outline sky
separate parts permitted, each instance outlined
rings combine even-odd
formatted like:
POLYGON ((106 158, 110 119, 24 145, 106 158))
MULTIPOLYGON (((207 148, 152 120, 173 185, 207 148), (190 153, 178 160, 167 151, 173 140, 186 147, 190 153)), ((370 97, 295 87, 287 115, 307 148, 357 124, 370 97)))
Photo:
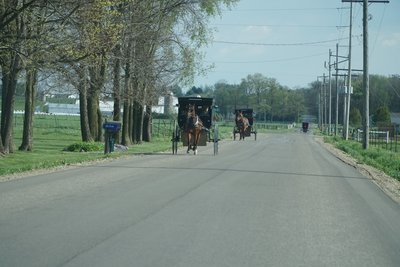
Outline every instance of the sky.
MULTIPOLYGON (((230 9, 224 9, 221 16, 211 19, 209 25, 214 29, 213 42, 203 49, 205 65, 213 65, 212 69, 205 75, 195 77, 194 85, 198 87, 211 86, 218 82, 225 82, 231 84, 239 84, 243 78, 256 73, 260 73, 266 77, 275 79, 282 85, 293 89, 307 86, 324 74, 328 75, 329 51, 332 50, 331 65, 334 61, 336 53, 336 43, 340 44, 338 56, 347 57, 349 53, 350 3, 344 3, 340 0, 287 0, 281 1, 259 0, 242 0, 230 9)), ((389 4, 375 3, 370 3, 368 9, 371 18, 368 23, 369 33, 369 74, 387 75, 400 74, 400 0, 390 0, 389 4)), ((363 69, 363 22, 363 8, 362 3, 353 3, 352 51, 352 69, 363 69)), ((347 68, 348 62, 343 62, 339 68, 347 68)))

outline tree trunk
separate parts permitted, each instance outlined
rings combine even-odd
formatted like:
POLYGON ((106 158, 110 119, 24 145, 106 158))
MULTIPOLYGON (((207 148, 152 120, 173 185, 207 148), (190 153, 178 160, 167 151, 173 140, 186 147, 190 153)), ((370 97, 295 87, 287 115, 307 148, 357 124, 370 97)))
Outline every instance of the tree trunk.
POLYGON ((144 116, 143 131, 143 141, 147 142, 151 142, 152 138, 152 132, 151 134, 152 126, 152 114, 151 109, 152 109, 150 105, 146 105, 146 111, 144 116))
POLYGON ((98 119, 99 114, 98 109, 99 111, 99 97, 98 93, 99 92, 93 91, 88 95, 87 100, 88 120, 89 124, 90 134, 94 139, 95 141, 99 141, 102 139, 98 137, 98 136, 99 128, 100 128, 99 121, 99 117, 98 119))
POLYGON ((142 143, 143 139, 143 116, 144 110, 143 105, 142 105, 136 101, 135 102, 133 112, 133 134, 132 138, 134 142, 139 144, 142 143))
POLYGON ((93 137, 92 137, 89 125, 88 115, 87 102, 87 98, 86 91, 81 91, 80 89, 79 93, 79 97, 80 101, 79 100, 80 108, 80 119, 81 133, 82 141, 86 142, 93 141, 93 137))
MULTIPOLYGON (((121 59, 120 61, 121 53, 121 49, 120 45, 117 45, 114 51, 114 55, 115 59, 114 58, 113 75, 113 97, 114 101, 113 112, 113 120, 116 121, 120 121, 121 119, 121 102, 120 87, 121 65, 121 59)), ((116 136, 115 143, 120 143, 121 138, 121 134, 119 131, 116 136)))
POLYGON ((130 111, 129 113, 130 107, 129 100, 127 99, 124 100, 123 111, 123 116, 122 131, 121 133, 122 137, 121 144, 125 146, 127 146, 131 145, 131 142, 129 132, 129 128, 130 124, 128 123, 129 119, 130 111))
POLYGON ((87 142, 93 141, 93 138, 90 130, 89 123, 88 115, 87 98, 87 85, 86 72, 84 67, 80 66, 79 65, 77 72, 79 78, 78 85, 79 99, 80 117, 81 135, 82 141, 87 142))
MULTIPOLYGON (((121 144, 127 146, 131 145, 132 143, 130 136, 130 128, 131 124, 129 118, 130 120, 131 96, 131 87, 130 72, 131 68, 128 56, 126 59, 127 61, 125 64, 124 72, 125 76, 124 83, 124 89, 123 112, 122 131, 121 133, 122 137, 121 144)), ((130 56, 130 51, 129 48, 126 54, 130 56)))
POLYGON ((115 49, 114 55, 115 57, 113 69, 113 97, 114 101, 113 112, 113 120, 116 121, 120 121, 121 117, 121 106, 120 108, 121 103, 120 86, 121 66, 121 59, 120 61, 121 53, 121 49, 119 44, 115 49))
POLYGON ((4 154, 4 148, 1 135, 1 130, 0 132, 0 156, 4 154))
POLYGON ((33 151, 33 123, 34 111, 36 92, 38 71, 35 69, 29 69, 26 73, 26 77, 25 100, 25 105, 24 120, 23 131, 22 142, 19 148, 20 151, 33 151))
POLYGON ((105 73, 106 71, 105 54, 103 53, 94 60, 93 66, 89 67, 90 79, 91 82, 89 88, 89 92, 87 101, 88 111, 89 127, 90 125, 91 134, 95 139, 95 141, 102 141, 102 129, 101 125, 102 121, 102 117, 99 105, 100 93, 104 85, 105 81, 105 73))
POLYGON ((1 130, 1 135, 3 147, 1 152, 6 154, 14 152, 13 133, 13 121, 14 109, 15 95, 17 83, 18 76, 20 69, 20 56, 13 52, 10 52, 12 56, 8 57, 11 66, 2 66, 2 105, 1 122, 0 126, 1 130))

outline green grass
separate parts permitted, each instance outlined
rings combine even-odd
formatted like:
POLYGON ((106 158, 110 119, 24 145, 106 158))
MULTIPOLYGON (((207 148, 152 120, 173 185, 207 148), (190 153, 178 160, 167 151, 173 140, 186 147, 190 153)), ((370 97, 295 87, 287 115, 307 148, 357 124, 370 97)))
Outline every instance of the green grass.
POLYGON ((0 175, 7 175, 39 169, 44 169, 103 159, 113 157, 118 157, 131 154, 156 152, 168 150, 171 146, 170 137, 165 136, 155 137, 153 142, 133 145, 126 151, 116 151, 110 154, 104 155, 104 145, 102 142, 95 144, 82 144, 79 126, 79 117, 75 116, 57 116, 45 115, 35 116, 34 123, 34 128, 33 151, 28 152, 18 151, 17 147, 21 144, 22 128, 22 115, 16 115, 14 119, 14 142, 16 147, 15 152, 4 156, 0 156, 0 175), (79 152, 80 148, 75 152, 66 151, 67 147, 80 146, 91 147, 90 152, 79 152))
POLYGON ((366 150, 362 148, 362 144, 358 142, 350 140, 347 141, 340 138, 330 137, 325 137, 324 139, 325 141, 333 144, 338 148, 350 155, 354 158, 360 163, 366 164, 374 167, 384 172, 388 175, 400 181, 400 153, 393 152, 388 150, 373 146, 371 146, 366 150))
MULTIPOLYGON (((27 152, 18 151, 17 147, 21 144, 23 115, 14 115, 14 142, 16 147, 15 152, 4 156, 0 156, 0 176, 40 169, 44 169, 104 159, 136 154, 155 153, 165 151, 170 151, 171 147, 172 129, 174 129, 174 125, 173 121, 167 120, 153 120, 153 137, 152 142, 145 142, 141 144, 132 145, 128 150, 122 151, 115 151, 109 154, 104 155, 104 145, 102 142, 98 143, 85 143, 81 142, 80 124, 78 116, 36 115, 34 119, 34 128, 33 151, 27 152)), ((227 123, 219 122, 219 139, 232 139, 233 122, 227 123)), ((282 129, 277 130, 265 129, 256 129, 259 133, 268 131, 281 132, 282 129)))

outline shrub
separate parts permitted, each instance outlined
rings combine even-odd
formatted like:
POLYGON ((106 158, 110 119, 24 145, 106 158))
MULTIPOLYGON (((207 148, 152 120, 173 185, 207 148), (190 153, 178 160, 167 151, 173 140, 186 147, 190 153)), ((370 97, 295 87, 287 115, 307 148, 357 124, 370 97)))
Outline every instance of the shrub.
POLYGON ((103 143, 93 142, 77 142, 79 143, 74 143, 65 148, 64 151, 77 152, 83 152, 96 151, 100 151, 105 148, 103 143))

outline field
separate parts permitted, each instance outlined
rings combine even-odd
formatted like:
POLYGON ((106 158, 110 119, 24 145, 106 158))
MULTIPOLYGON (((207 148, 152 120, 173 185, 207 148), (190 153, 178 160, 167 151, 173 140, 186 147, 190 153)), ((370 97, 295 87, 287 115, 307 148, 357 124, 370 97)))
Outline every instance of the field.
MULTIPOLYGON (((34 128, 33 151, 29 152, 24 152, 18 151, 18 147, 21 143, 23 119, 22 114, 15 114, 14 119, 14 142, 16 147, 15 152, 0 158, 0 176, 8 175, 23 172, 39 169, 43 169, 91 161, 99 160, 112 157, 118 157, 131 154, 152 153, 163 151, 169 151, 171 147, 172 129, 174 129, 174 121, 170 120, 153 120, 153 138, 152 142, 132 145, 128 150, 122 151, 117 151, 104 155, 104 145, 102 142, 89 145, 95 150, 88 152, 71 152, 64 150, 68 147, 74 145, 78 146, 82 145, 80 131, 79 117, 75 116, 40 114, 35 115, 34 122, 34 128)), ((219 129, 220 139, 231 138, 233 126, 233 123, 219 123, 219 129)), ((275 126, 273 128, 280 128, 275 126)))
MULTIPOLYGON (((34 138, 33 143, 34 149, 30 152, 22 152, 17 149, 21 142, 23 118, 21 114, 16 114, 14 120, 14 140, 16 147, 15 152, 0 158, 0 176, 7 175, 39 169, 43 169, 74 164, 79 163, 135 154, 152 153, 163 151, 169 151, 171 147, 172 130, 175 124, 173 120, 153 120, 152 131, 153 142, 145 142, 133 145, 127 150, 116 151, 109 154, 104 155, 104 143, 87 144, 92 148, 90 152, 70 152, 65 149, 71 145, 82 146, 78 116, 44 115, 35 115, 34 122, 34 138)), ((358 161, 375 167, 400 181, 400 154, 383 148, 380 146, 371 145, 367 151, 363 150, 360 143, 356 141, 345 141, 339 138, 325 136, 325 142, 329 142, 358 160, 358 161)), ((284 132, 293 131, 292 125, 284 124, 269 124, 256 123, 258 133, 271 131, 278 132, 284 132)), ((232 139, 233 122, 219 122, 219 139, 232 139)))
POLYGON ((22 115, 16 114, 14 121, 14 142, 16 146, 15 152, 0 158, 0 175, 5 175, 38 169, 48 168, 84 162, 98 160, 111 157, 116 157, 128 154, 139 153, 145 153, 163 151, 167 150, 170 146, 170 137, 163 136, 163 132, 154 138, 154 142, 135 145, 126 151, 117 151, 114 153, 104 155, 104 143, 92 144, 98 150, 87 152, 69 152, 64 150, 69 146, 75 144, 81 144, 81 139, 78 116, 44 115, 35 115, 34 122, 34 128, 33 151, 29 152, 24 152, 18 151, 18 147, 21 143, 22 129, 22 115))
POLYGON ((345 152, 355 159, 359 162, 367 165, 372 166, 384 172, 388 175, 400 181, 400 153, 392 151, 387 149, 382 146, 376 145, 371 144, 368 150, 363 149, 361 143, 354 140, 350 140, 346 141, 341 138, 333 137, 328 137, 326 136, 323 141, 331 143, 336 147, 345 152))

